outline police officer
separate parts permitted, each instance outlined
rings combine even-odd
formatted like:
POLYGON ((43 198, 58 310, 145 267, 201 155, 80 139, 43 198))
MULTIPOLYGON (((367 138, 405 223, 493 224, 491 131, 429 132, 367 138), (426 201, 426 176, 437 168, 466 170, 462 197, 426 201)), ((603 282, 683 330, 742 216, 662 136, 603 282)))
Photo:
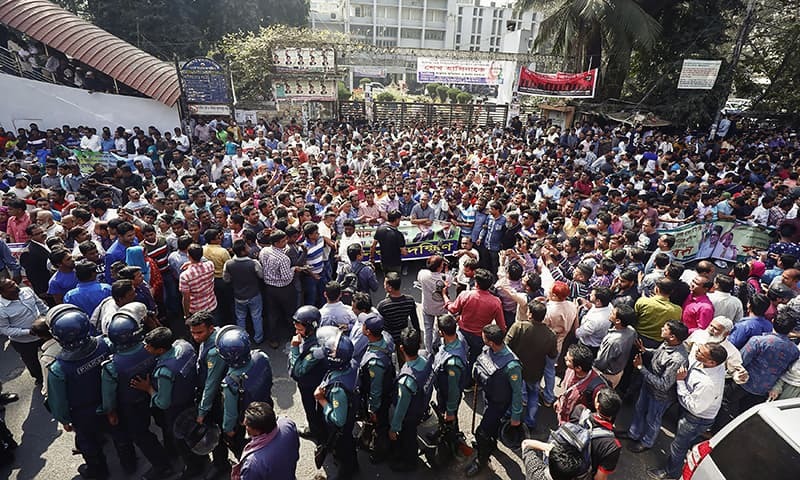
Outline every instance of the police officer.
POLYGON ((485 467, 496 445, 500 430, 502 419, 506 412, 511 408, 511 426, 516 427, 520 425, 522 413, 522 394, 521 365, 515 354, 504 344, 504 334, 501 328, 493 323, 482 328, 482 338, 485 345, 474 366, 473 373, 484 394, 485 406, 482 419, 475 434, 477 454, 466 470, 466 477, 474 477, 485 467))
POLYGON ((378 313, 370 313, 365 316, 361 325, 362 331, 368 341, 366 350, 361 360, 359 368, 359 385, 362 407, 376 434, 370 459, 374 463, 382 461, 388 451, 389 413, 395 376, 395 370, 391 355, 394 350, 394 346, 390 336, 388 343, 383 335, 384 329, 384 320, 378 313))
POLYGON ((426 357, 418 355, 421 340, 419 331, 411 327, 406 327, 401 333, 399 351, 403 356, 404 362, 396 381, 396 403, 391 422, 389 437, 395 444, 397 457, 389 466, 393 471, 400 472, 412 471, 416 469, 418 461, 417 427, 426 411, 427 405, 426 387, 431 387, 427 384, 431 379, 431 364, 426 357))
MULTIPOLYGON (((197 377, 198 409, 196 421, 199 425, 208 421, 221 426, 223 414, 222 399, 220 393, 220 385, 227 371, 227 364, 220 357, 215 344, 218 332, 213 323, 213 315, 205 310, 194 313, 185 322, 193 339, 198 345, 198 352, 196 365, 197 377)), ((205 478, 215 478, 221 476, 228 476, 231 468, 228 458, 228 450, 223 442, 219 442, 212 453, 213 459, 212 468, 205 478)))
MULTIPOLYGON (((53 417, 62 424, 65 431, 74 431, 76 444, 86 462, 77 469, 83 478, 103 479, 108 477, 108 469, 102 449, 102 436, 109 428, 106 417, 98 414, 102 405, 101 364, 108 359, 111 353, 110 347, 102 337, 92 337, 89 317, 81 310, 73 305, 61 304, 48 311, 47 318, 53 336, 63 349, 49 368, 48 383, 48 404, 53 417)), ((120 446, 118 452, 121 462, 127 472, 135 471, 136 465, 135 455, 130 445, 120 446)))
POLYGON ((300 307, 295 313, 293 318, 296 335, 292 338, 289 356, 289 375, 297 382, 308 425, 298 433, 301 437, 314 440, 318 444, 324 441, 324 422, 321 409, 314 398, 314 391, 320 384, 328 369, 325 351, 323 347, 319 346, 316 334, 321 318, 320 310, 315 307, 310 305, 300 307))
POLYGON ((174 474, 163 447, 157 438, 150 430, 151 419, 149 405, 149 396, 144 392, 131 388, 130 381, 135 377, 149 375, 155 366, 155 358, 146 351, 142 343, 144 333, 142 322, 147 314, 147 307, 137 301, 124 306, 113 315, 108 327, 108 338, 112 343, 114 352, 111 357, 102 364, 102 405, 110 424, 119 428, 124 435, 136 444, 153 467, 142 476, 143 480, 154 480, 163 478, 174 474))
POLYGON ((457 416, 462 394, 462 390, 466 384, 467 375, 465 371, 468 363, 466 342, 458 336, 456 319, 450 313, 438 317, 438 332, 442 340, 438 350, 435 355, 432 367, 435 379, 437 409, 443 416, 448 428, 449 436, 448 441, 454 441, 458 430, 457 416))
POLYGON ((191 344, 183 339, 176 339, 168 327, 157 327, 145 335, 144 342, 146 351, 157 359, 152 376, 134 377, 129 384, 134 388, 148 393, 151 398, 151 406, 156 407, 163 416, 162 427, 166 444, 171 444, 175 446, 185 465, 180 480, 196 479, 206 466, 207 458, 194 454, 184 442, 175 442, 175 420, 181 413, 189 408, 194 408, 194 402, 196 379, 196 353, 191 344))
POLYGON ((241 421, 245 410, 251 402, 265 402, 272 405, 271 391, 273 382, 272 371, 268 355, 260 350, 250 351, 251 342, 246 330, 238 326, 229 325, 220 329, 216 339, 216 347, 220 356, 229 367, 222 384, 223 398, 223 413, 222 430, 227 438, 226 442, 237 458, 241 456, 245 444, 244 431, 241 421))
POLYGON ((356 397, 357 379, 357 365, 352 361, 353 345, 349 337, 336 327, 328 326, 318 328, 317 334, 318 340, 326 351, 329 369, 318 388, 315 390, 314 397, 322 409, 327 435, 326 442, 317 449, 334 449, 334 457, 339 466, 337 480, 349 480, 359 469, 356 453, 356 446, 352 433, 355 422, 357 403, 356 397))

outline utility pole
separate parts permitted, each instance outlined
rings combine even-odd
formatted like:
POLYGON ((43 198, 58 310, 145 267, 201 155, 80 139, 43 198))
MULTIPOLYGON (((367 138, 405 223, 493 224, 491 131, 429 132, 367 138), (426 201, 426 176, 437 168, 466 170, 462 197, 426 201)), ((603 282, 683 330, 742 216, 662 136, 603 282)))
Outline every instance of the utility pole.
POLYGON ((753 23, 755 10, 755 0, 748 0, 747 9, 735 44, 729 69, 728 80, 723 90, 724 96, 720 106, 716 109, 714 121, 711 128, 709 139, 714 142, 721 116, 721 111, 730 95, 733 82, 733 76, 736 70, 741 54, 742 49, 753 23))

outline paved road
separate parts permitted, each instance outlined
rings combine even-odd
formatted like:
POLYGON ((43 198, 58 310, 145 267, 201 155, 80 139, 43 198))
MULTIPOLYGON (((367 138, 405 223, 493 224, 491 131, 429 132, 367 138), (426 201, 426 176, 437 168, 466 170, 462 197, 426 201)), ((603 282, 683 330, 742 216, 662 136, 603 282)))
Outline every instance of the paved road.
MULTIPOLYGON (((74 440, 73 434, 64 432, 43 407, 41 394, 16 354, 4 338, 0 342, 0 378, 4 383, 5 391, 18 392, 20 401, 7 406, 6 423, 21 445, 16 454, 16 460, 12 465, 0 468, 0 477, 15 480, 43 479, 56 480, 77 478, 77 468, 82 462, 81 457, 72 455, 74 440)), ((286 373, 287 356, 283 350, 272 350, 267 347, 265 351, 270 355, 276 377, 274 383, 273 394, 279 414, 291 417, 301 426, 305 422, 298 390, 286 373)), ((646 467, 660 464, 669 445, 668 435, 661 435, 659 442, 651 451, 636 455, 624 450, 619 467, 613 478, 624 479, 644 479, 646 467)), ((518 454, 502 446, 490 466, 478 479, 524 479, 524 471, 518 454)), ((458 459, 455 463, 437 472, 424 467, 414 473, 415 480, 449 480, 462 479, 468 459, 458 459)), ((324 471, 316 471, 313 460, 313 446, 309 441, 301 440, 301 457, 297 475, 300 480, 325 478, 324 471)), ((359 459, 362 470, 361 479, 403 479, 409 475, 392 473, 385 464, 376 466, 370 464, 365 454, 359 452, 359 459)), ((540 408, 534 437, 544 440, 557 423, 553 409, 540 408)), ((472 418, 471 396, 466 396, 459 414, 460 428, 466 432, 470 429, 472 418)), ((119 467, 109 441, 106 448, 113 479, 136 478, 140 475, 126 476, 119 467)), ((417 262, 411 266, 408 276, 404 277, 406 293, 413 295, 419 302, 419 292, 410 286, 420 266, 417 262)), ((626 403, 616 425, 625 427, 629 424, 632 406, 626 403)), ((667 414, 664 424, 674 427, 676 413, 674 408, 667 414)), ((147 470, 147 461, 142 459, 139 474, 147 470)), ((326 465, 324 469, 333 469, 332 465, 326 465)))

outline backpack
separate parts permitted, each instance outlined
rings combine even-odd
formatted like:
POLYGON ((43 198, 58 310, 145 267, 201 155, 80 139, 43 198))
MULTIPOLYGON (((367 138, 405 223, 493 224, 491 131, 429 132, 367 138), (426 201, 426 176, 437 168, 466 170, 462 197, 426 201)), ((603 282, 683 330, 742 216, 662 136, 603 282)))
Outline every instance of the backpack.
MULTIPOLYGON (((558 444, 564 446, 570 446, 580 452, 583 459, 582 470, 589 473, 592 469, 591 445, 592 440, 600 438, 614 438, 614 433, 604 428, 596 427, 591 423, 590 418, 592 413, 588 408, 583 410, 577 423, 569 422, 563 424, 556 430, 551 432, 548 442, 554 444, 558 444)), ((545 456, 545 463, 547 463, 547 456, 545 456)))
POLYGON ((341 282, 341 287, 342 287, 340 300, 346 305, 352 305, 353 294, 360 291, 365 291, 361 288, 359 274, 361 270, 367 266, 361 262, 353 271, 352 267, 348 265, 344 267, 343 276, 341 282))

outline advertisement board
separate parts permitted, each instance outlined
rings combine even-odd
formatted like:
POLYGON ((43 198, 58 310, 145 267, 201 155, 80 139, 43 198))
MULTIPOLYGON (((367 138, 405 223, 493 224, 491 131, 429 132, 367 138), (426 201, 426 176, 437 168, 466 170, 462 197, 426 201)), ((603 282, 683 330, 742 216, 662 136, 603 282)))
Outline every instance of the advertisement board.
POLYGON ((455 84, 486 85, 498 86, 503 84, 506 76, 511 75, 513 78, 513 62, 501 61, 478 61, 420 57, 417 61, 417 83, 431 83, 436 82, 440 83, 455 84))
POLYGON ((680 75, 678 82, 677 89, 686 89, 711 90, 715 83, 721 64, 721 60, 700 60, 684 59, 680 75))
POLYGON ((298 78, 279 78, 272 81, 274 98, 277 100, 294 100, 317 101, 335 101, 337 93, 336 82, 335 80, 317 78, 298 78))
POLYGON ((274 67, 277 72, 301 72, 305 73, 335 71, 335 50, 331 48, 322 49, 318 48, 279 48, 273 50, 273 63, 274 67))
POLYGON ((594 98, 598 74, 598 69, 594 69, 584 72, 570 74, 566 73, 547 74, 535 72, 522 66, 518 83, 518 93, 528 95, 577 98, 594 98))

